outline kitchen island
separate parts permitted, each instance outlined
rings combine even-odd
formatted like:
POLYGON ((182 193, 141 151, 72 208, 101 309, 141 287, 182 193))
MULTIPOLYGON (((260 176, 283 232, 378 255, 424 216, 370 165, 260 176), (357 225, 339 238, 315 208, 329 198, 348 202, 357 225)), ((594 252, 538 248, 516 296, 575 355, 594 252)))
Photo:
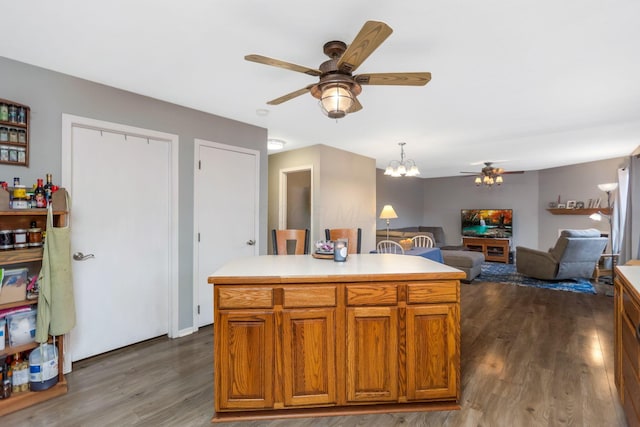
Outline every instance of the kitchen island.
POLYGON ((318 259, 308 255, 245 257, 226 263, 207 279, 214 287, 214 422, 260 419, 459 409, 460 392, 460 280, 466 276, 462 271, 421 257, 387 254, 349 255, 346 262, 318 259))

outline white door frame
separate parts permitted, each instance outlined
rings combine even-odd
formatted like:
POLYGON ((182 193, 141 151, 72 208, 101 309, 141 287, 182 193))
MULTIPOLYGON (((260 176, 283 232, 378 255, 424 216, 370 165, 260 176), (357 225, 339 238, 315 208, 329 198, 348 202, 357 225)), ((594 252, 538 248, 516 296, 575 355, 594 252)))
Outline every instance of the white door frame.
POLYGON ((196 138, 194 141, 194 199, 193 212, 194 214, 193 225, 193 300, 192 304, 193 310, 193 332, 199 331, 199 322, 197 309, 199 302, 199 285, 198 281, 199 267, 198 263, 199 259, 198 228, 199 224, 198 199, 201 195, 196 193, 195 189, 199 188, 199 180, 200 174, 196 173, 199 168, 199 155, 200 147, 207 147, 233 151, 241 153, 256 155, 255 186, 256 190, 255 195, 255 208, 254 212, 255 216, 255 227, 254 234, 255 238, 254 251, 254 255, 259 255, 260 237, 259 230, 260 218, 259 213, 260 207, 259 203, 260 183, 260 152, 256 150, 214 142, 196 138))
POLYGON ((310 242, 315 242, 315 237, 313 236, 314 212, 314 192, 313 165, 303 165, 294 167, 280 169, 279 174, 279 184, 280 192, 279 190, 278 228, 283 230, 287 228, 287 179, 287 174, 293 172, 310 171, 310 185, 311 189, 310 200, 310 242))
POLYGON ((72 127, 79 127, 112 133, 116 133, 143 138, 169 142, 170 158, 170 169, 169 173, 171 186, 169 199, 170 219, 170 226, 169 269, 170 273, 168 303, 169 308, 168 319, 168 334, 169 338, 179 337, 179 303, 178 272, 179 248, 178 243, 179 239, 178 192, 178 162, 179 140, 178 135, 93 119, 62 113, 62 170, 61 183, 63 187, 67 188, 72 196, 71 156, 72 152, 72 127))

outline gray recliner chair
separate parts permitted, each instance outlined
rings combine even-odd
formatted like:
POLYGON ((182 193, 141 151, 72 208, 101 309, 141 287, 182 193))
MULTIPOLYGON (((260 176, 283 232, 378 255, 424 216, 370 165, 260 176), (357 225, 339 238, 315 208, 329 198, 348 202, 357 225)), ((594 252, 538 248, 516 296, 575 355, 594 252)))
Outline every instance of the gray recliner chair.
POLYGON ((524 275, 545 280, 558 280, 572 278, 592 278, 595 267, 607 244, 607 238, 601 236, 599 230, 592 229, 584 230, 563 230, 554 247, 547 252, 518 246, 516 248, 516 263, 517 271, 524 275))

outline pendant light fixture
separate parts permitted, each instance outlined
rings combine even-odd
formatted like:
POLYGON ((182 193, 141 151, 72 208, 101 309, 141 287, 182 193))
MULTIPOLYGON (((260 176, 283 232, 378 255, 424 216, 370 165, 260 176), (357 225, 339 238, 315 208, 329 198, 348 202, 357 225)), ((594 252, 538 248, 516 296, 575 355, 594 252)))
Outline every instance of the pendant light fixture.
POLYGON ((415 162, 411 159, 405 160, 404 146, 407 143, 401 142, 397 144, 401 146, 401 156, 400 161, 394 160, 390 162, 383 174, 394 177, 407 176, 416 176, 420 174, 420 172, 415 162))

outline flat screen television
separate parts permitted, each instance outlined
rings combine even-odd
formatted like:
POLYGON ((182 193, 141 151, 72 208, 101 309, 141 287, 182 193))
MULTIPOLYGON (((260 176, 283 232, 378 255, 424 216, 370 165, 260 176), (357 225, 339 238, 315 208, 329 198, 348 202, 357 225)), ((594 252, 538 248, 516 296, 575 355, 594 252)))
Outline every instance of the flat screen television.
POLYGON ((513 218, 512 209, 461 209, 461 231, 463 236, 470 237, 495 238, 511 238, 513 231, 512 220, 513 218))

